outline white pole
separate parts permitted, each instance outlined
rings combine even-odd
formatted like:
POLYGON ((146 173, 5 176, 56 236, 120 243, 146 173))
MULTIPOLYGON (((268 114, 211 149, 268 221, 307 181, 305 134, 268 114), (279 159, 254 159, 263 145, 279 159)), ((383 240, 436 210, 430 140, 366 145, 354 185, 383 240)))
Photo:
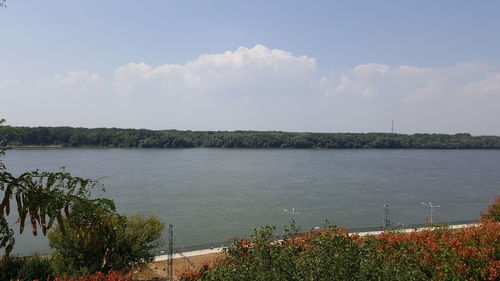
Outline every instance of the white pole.
POLYGON ((431 212, 431 218, 430 223, 433 224, 433 206, 432 205, 430 206, 431 212))

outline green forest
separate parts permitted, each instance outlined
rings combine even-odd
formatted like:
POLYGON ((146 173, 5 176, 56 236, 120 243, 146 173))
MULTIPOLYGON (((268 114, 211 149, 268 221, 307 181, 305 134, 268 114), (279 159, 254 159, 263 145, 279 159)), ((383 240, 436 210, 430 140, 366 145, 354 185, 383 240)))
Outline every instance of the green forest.
POLYGON ((296 132, 266 131, 195 131, 99 128, 47 127, 23 127, 5 126, 0 128, 0 134, 5 135, 8 147, 29 146, 93 147, 106 148, 186 148, 203 147, 226 148, 309 148, 332 149, 361 149, 365 148, 400 149, 500 149, 500 136, 472 136, 466 133, 452 135, 446 134, 414 134, 410 135, 391 133, 318 133, 296 132))

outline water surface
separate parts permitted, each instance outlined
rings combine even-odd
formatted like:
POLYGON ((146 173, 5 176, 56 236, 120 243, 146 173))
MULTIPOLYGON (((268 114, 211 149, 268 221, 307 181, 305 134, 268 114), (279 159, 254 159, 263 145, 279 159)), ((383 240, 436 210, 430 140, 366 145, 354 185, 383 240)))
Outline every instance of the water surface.
MULTIPOLYGON (((9 150, 4 160, 9 171, 15 173, 37 168, 54 171, 63 166, 74 175, 93 178, 100 178, 106 189, 106 196, 115 200, 118 210, 126 214, 156 215, 167 224, 174 224, 177 247, 224 241, 233 236, 249 234, 255 227, 268 224, 282 226, 294 219, 305 228, 321 225, 326 218, 332 223, 356 227, 381 226, 384 202, 390 205, 391 221, 405 224, 424 223, 431 211, 420 203, 431 201, 442 206, 435 210, 435 217, 441 222, 478 218, 479 214, 500 192, 500 151, 486 150, 297 150, 217 149, 192 149, 53 149, 9 150), (301 213, 295 215, 282 211, 293 208, 301 213)), ((19 252, 49 251, 45 237, 34 238, 26 232, 17 242, 15 250, 19 252)))

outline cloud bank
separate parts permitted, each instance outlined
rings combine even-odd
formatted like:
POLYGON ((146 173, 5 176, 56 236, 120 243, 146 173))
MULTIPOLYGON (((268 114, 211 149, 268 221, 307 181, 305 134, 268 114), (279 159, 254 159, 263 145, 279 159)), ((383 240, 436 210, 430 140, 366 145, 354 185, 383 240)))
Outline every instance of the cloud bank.
POLYGON ((341 72, 320 73, 315 59, 307 56, 298 56, 286 51, 257 45, 251 48, 244 47, 218 54, 206 54, 184 64, 167 64, 154 66, 143 63, 129 63, 118 67, 111 73, 97 73, 81 70, 31 81, 21 79, 0 80, 0 97, 2 101, 2 114, 11 124, 26 125, 66 125, 92 127, 141 127, 159 129, 173 128, 199 130, 234 130, 238 129, 341 132, 358 132, 389 131, 391 120, 396 121, 396 131, 404 133, 427 132, 490 134, 500 135, 500 129, 494 121, 500 119, 500 67, 479 62, 459 63, 450 67, 438 68, 403 65, 393 66, 377 63, 362 64, 341 72))
POLYGON ((174 65, 168 64, 155 67, 142 63, 131 63, 117 68, 114 75, 115 90, 120 93, 125 93, 163 95, 230 95, 234 96, 243 95, 270 95, 279 91, 289 94, 300 94, 309 89, 309 84, 314 77, 316 67, 315 60, 305 56, 297 57, 286 51, 269 49, 261 45, 257 45, 251 49, 241 47, 234 52, 228 51, 222 54, 212 54, 202 55, 197 59, 182 65, 174 65))

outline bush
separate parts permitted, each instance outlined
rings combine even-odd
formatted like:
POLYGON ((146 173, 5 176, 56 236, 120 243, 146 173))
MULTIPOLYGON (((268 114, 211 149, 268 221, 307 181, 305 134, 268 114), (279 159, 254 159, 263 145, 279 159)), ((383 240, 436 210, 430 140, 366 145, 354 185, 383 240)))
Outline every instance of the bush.
POLYGON ((127 273, 116 271, 112 271, 112 270, 105 274, 101 272, 98 272, 94 274, 80 277, 59 277, 54 280, 55 281, 132 281, 132 275, 131 273, 127 273))
POLYGON ((8 261, 8 262, 4 264, 0 263, 0 280, 6 280, 17 279, 19 270, 22 266, 23 260, 22 258, 15 257, 11 257, 8 261))
POLYGON ((0 280, 25 280, 29 281, 34 280, 49 280, 53 277, 52 272, 50 265, 49 259, 42 257, 35 256, 31 257, 11 257, 6 264, 0 264, 0 280))
POLYGON ((500 196, 497 196, 495 201, 491 204, 490 204, 485 212, 481 213, 481 219, 483 220, 487 220, 491 221, 500 222, 500 196))
POLYGON ((111 270, 127 271, 136 266, 151 262, 154 257, 150 251, 160 246, 161 231, 165 225, 157 217, 151 216, 147 218, 138 216, 128 217, 119 215, 106 206, 91 204, 84 202, 82 206, 75 207, 76 211, 65 222, 66 230, 64 235, 59 226, 49 234, 49 245, 56 250, 52 256, 51 263, 54 270, 58 275, 69 276, 80 276, 93 274, 97 272, 102 272, 106 273, 111 270))
POLYGON ((19 270, 18 279, 23 280, 49 280, 52 276, 52 270, 50 264, 50 259, 41 257, 31 257, 25 259, 24 262, 19 270))
POLYGON ((212 268, 203 267, 199 272, 184 272, 181 280, 393 280, 500 280, 500 236, 500 223, 487 221, 475 226, 471 226, 459 229, 451 229, 444 227, 416 232, 406 233, 388 232, 375 236, 361 237, 347 234, 345 230, 334 226, 328 226, 317 232, 293 232, 288 234, 281 240, 276 240, 273 235, 274 227, 266 227, 256 231, 251 240, 241 239, 237 240, 226 250, 227 256, 212 268))

